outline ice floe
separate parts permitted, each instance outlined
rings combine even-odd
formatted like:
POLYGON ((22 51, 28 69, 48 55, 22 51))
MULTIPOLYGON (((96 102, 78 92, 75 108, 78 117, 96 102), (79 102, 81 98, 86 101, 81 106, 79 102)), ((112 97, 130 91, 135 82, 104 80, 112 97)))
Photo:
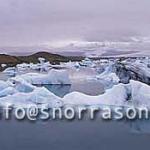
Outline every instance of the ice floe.
POLYGON ((130 84, 130 90, 129 90, 131 93, 131 101, 133 105, 143 106, 150 107, 150 86, 147 85, 143 83, 136 81, 131 80, 129 86, 130 84))
POLYGON ((9 84, 7 82, 0 80, 0 91, 4 90, 5 88, 9 87, 9 84))
POLYGON ((2 69, 3 68, 7 67, 7 64, 1 64, 2 69))
POLYGON ((149 95, 150 90, 150 86, 147 85, 138 81, 135 81, 131 80, 129 84, 125 84, 119 83, 121 84, 116 85, 110 89, 106 90, 107 91, 103 94, 98 96, 89 96, 82 93, 76 92, 71 93, 67 95, 63 98, 63 100, 65 104, 78 105, 109 105, 120 106, 124 106, 128 105, 140 107, 141 106, 145 106, 150 108, 150 93, 149 95))
POLYGON ((27 93, 22 93, 18 92, 12 95, 9 95, 5 97, 1 98, 0 99, 0 105, 3 106, 21 107, 28 107, 34 105, 43 105, 49 108, 54 107, 60 107, 64 104, 63 103, 60 98, 55 95, 47 90, 46 88, 39 88, 37 87, 33 92, 27 93))
POLYGON ((16 67, 10 67, 6 68, 3 72, 7 75, 11 76, 15 76, 17 74, 16 67))
POLYGON ((62 98, 59 97, 54 94, 45 88, 43 87, 34 87, 33 90, 27 93, 23 92, 21 92, 17 89, 14 87, 8 87, 0 91, 0 105, 4 106, 6 105, 19 106, 23 105, 23 107, 34 104, 39 105, 45 105, 48 107, 61 107, 65 105, 80 105, 78 106, 85 105, 91 106, 93 105, 97 105, 118 106, 134 106, 138 107, 145 106, 149 108, 150 108, 150 93, 149 95, 150 88, 149 86, 145 84, 138 81, 135 81, 131 80, 129 84, 123 84, 121 83, 117 85, 115 85, 110 89, 106 90, 104 94, 96 96, 92 96, 88 95, 78 92, 73 92, 68 94, 62 98))
POLYGON ((104 83, 103 84, 106 89, 109 88, 110 88, 114 85, 118 84, 120 80, 118 76, 117 77, 116 73, 110 73, 106 74, 98 75, 95 77, 102 82, 100 83, 104 83))
POLYGON ((88 58, 86 58, 79 63, 81 65, 79 66, 91 67, 95 67, 95 66, 94 62, 90 59, 88 58))
POLYGON ((18 78, 16 77, 14 78, 10 78, 7 82, 10 86, 16 89, 17 91, 26 93, 31 92, 36 88, 36 87, 32 85, 22 78, 18 78))
POLYGON ((67 85, 71 84, 71 81, 70 81, 68 72, 65 70, 57 70, 53 69, 49 71, 48 74, 36 73, 28 73, 16 76, 17 77, 11 78, 14 80, 20 80, 22 79, 31 84, 39 85, 54 84, 58 84, 67 85))
POLYGON ((11 87, 8 87, 2 90, 0 90, 0 97, 4 97, 10 95, 12 95, 18 92, 15 88, 11 87))
POLYGON ((92 96, 86 95, 82 93, 77 92, 73 92, 69 94, 66 95, 63 99, 63 100, 65 104, 76 105, 102 105, 100 104, 105 105, 115 105, 122 106, 127 98, 128 96, 126 92, 126 88, 121 84, 115 86, 111 89, 107 90, 104 94, 97 96, 92 96))

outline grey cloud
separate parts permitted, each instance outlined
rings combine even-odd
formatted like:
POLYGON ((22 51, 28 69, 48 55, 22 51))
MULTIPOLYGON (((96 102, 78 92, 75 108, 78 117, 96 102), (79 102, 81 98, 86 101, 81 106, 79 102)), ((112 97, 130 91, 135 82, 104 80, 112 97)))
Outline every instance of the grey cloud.
POLYGON ((53 40, 58 40, 76 38, 80 38, 91 41, 96 40, 107 39, 120 38, 126 36, 139 35, 143 35, 148 36, 150 33, 149 29, 150 21, 150 10, 149 8, 150 4, 149 0, 136 1, 138 0, 0 0, 0 45, 19 45, 38 44, 46 41, 53 40))

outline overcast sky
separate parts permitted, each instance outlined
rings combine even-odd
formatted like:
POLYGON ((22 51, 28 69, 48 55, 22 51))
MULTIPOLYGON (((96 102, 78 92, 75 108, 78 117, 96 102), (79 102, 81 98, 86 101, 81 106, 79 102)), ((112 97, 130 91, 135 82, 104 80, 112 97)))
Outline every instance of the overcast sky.
POLYGON ((76 40, 99 41, 103 39, 115 39, 128 36, 138 35, 149 36, 150 34, 150 0, 0 0, 0 46, 35 45, 50 41, 65 40, 76 40))

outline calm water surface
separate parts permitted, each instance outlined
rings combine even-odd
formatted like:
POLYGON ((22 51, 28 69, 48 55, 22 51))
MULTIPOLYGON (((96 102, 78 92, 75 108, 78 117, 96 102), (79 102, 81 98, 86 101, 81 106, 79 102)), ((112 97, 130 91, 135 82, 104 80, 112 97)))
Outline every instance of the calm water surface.
POLYGON ((135 122, 131 123, 132 122, 123 122, 111 121, 107 122, 99 120, 89 121, 83 120, 85 121, 70 121, 72 122, 64 121, 55 121, 39 122, 33 123, 26 121, 22 122, 18 122, 13 120, 9 121, 2 121, 0 124, 0 129, 1 133, 0 138, 0 149, 5 150, 36 150, 53 149, 60 150, 58 149, 65 150, 110 150, 141 150, 141 149, 145 150, 149 150, 150 144, 149 139, 150 141, 150 135, 147 133, 139 132, 142 131, 142 127, 139 123, 135 122))

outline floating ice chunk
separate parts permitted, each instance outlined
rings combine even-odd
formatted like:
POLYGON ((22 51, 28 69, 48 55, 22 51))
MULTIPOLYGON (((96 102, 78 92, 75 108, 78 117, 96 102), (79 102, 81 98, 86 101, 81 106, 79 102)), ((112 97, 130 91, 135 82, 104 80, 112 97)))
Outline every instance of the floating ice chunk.
POLYGON ((49 104, 49 107, 61 107, 63 103, 62 104, 61 98, 58 97, 51 92, 46 89, 47 88, 41 87, 43 88, 36 88, 33 93, 30 94, 30 98, 33 103, 40 104, 49 104))
POLYGON ((94 62, 90 59, 88 58, 86 58, 80 62, 80 66, 91 67, 95 67, 95 66, 94 62))
POLYGON ((10 68, 6 68, 3 72, 8 75, 11 76, 15 76, 17 74, 16 69, 15 67, 8 67, 10 68))
POLYGON ((123 84, 121 83, 117 85, 113 86, 113 88, 108 90, 103 94, 98 96, 91 96, 83 94, 84 93, 74 92, 69 94, 64 97, 63 100, 65 104, 78 105, 108 105, 121 106, 125 106, 129 105, 137 107, 147 106, 146 107, 150 108, 150 86, 147 85, 138 81, 135 81, 131 80, 129 84, 123 84))
POLYGON ((6 88, 1 91, 0 92, 0 97, 4 97, 10 95, 12 95, 18 92, 15 88, 12 87, 8 87, 6 88))
POLYGON ((17 64, 16 69, 17 67, 18 72, 24 73, 25 72, 29 70, 30 69, 30 65, 26 63, 21 63, 23 64, 17 64))
POLYGON ((68 85, 66 84, 70 85, 71 83, 71 81, 70 81, 68 72, 65 70, 56 70, 52 69, 48 74, 48 78, 51 84, 64 84, 68 85))
POLYGON ((41 57, 38 58, 38 59, 41 64, 44 64, 46 61, 46 59, 41 57))
POLYGON ((45 105, 50 108, 53 107, 60 107, 64 104, 63 103, 60 98, 55 95, 49 91, 45 88, 44 87, 42 88, 36 88, 33 92, 29 93, 21 93, 19 92, 14 94, 10 96, 5 96, 7 97, 0 98, 0 104, 1 106, 5 106, 22 107, 26 107, 34 105, 41 106, 39 105, 44 105, 45 107, 45 105))
POLYGON ((26 92, 24 93, 32 92, 35 88, 36 87, 32 85, 26 81, 22 78, 16 77, 12 78, 10 78, 7 83, 11 86, 15 88, 18 92, 26 92))
POLYGON ((76 62, 74 65, 74 67, 78 69, 79 67, 80 69, 80 65, 79 62, 76 62))
POLYGON ((117 73, 110 73, 105 75, 101 75, 95 76, 98 78, 96 79, 103 80, 113 83, 114 84, 115 84, 119 83, 120 79, 119 78, 116 74, 117 73))
POLYGON ((147 85, 138 81, 131 80, 129 86, 130 84, 131 90, 132 103, 135 105, 142 106, 150 107, 150 86, 147 85))
POLYGON ((7 64, 1 64, 2 69, 3 68, 7 66, 7 64))
POLYGON ((73 92, 67 95, 63 98, 64 104, 79 105, 101 105, 99 104, 106 105, 115 105, 120 106, 124 105, 125 100, 126 101, 128 94, 127 96, 126 87, 125 88, 123 84, 122 84, 118 84, 120 85, 116 85, 111 89, 107 90, 106 93, 103 94, 98 96, 92 96, 86 95, 82 93, 77 92, 73 92))
POLYGON ((112 88, 112 86, 118 84, 120 80, 118 76, 117 77, 116 73, 107 73, 109 74, 98 75, 97 74, 96 79, 100 80, 100 82, 104 85, 105 89, 112 88))
POLYGON ((6 88, 10 86, 4 81, 0 80, 0 91, 4 90, 6 88))
POLYGON ((46 72, 50 70, 52 67, 50 63, 49 62, 45 62, 43 58, 39 58, 40 60, 39 59, 40 63, 35 64, 31 63, 29 64, 26 63, 18 64, 16 67, 19 73, 20 72, 25 72, 31 70, 42 71, 46 71, 46 72))
MULTIPOLYGON (((110 62, 110 64, 109 65, 104 67, 105 69, 103 72, 97 75, 96 74, 96 79, 101 81, 104 85, 104 86, 106 89, 110 88, 114 85, 118 84, 120 80, 118 76, 116 75, 114 67, 115 63, 114 62, 110 62)), ((102 71, 97 71, 100 72, 102 71)), ((100 67, 99 69, 101 69, 100 67)))
POLYGON ((15 80, 18 79, 23 79, 28 82, 28 83, 37 85, 52 84, 63 84, 61 85, 65 84, 68 85, 66 84, 71 84, 69 77, 69 75, 67 71, 65 70, 57 70, 51 69, 53 70, 50 70, 48 74, 34 73, 29 73, 18 76, 14 78, 15 80))

